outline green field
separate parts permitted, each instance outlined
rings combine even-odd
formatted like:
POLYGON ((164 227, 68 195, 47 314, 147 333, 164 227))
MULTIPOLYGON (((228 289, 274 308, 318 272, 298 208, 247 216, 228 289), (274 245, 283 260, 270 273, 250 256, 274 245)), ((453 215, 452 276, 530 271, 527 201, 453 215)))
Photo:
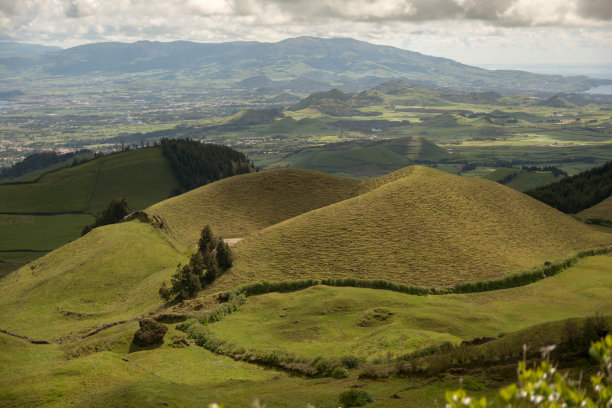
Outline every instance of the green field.
POLYGON ((241 310, 210 326, 215 336, 248 349, 269 350, 284 350, 311 358, 318 356, 331 358, 343 355, 354 355, 366 359, 385 358, 388 353, 400 355, 447 341, 457 344, 464 340, 485 336, 496 337, 501 333, 515 332, 540 323, 572 317, 584 317, 599 313, 607 313, 612 307, 612 256, 599 256, 582 260, 579 264, 556 276, 527 286, 490 292, 459 295, 417 296, 381 290, 316 286, 294 293, 272 293, 248 298, 247 303, 241 310))
POLYGON ((38 252, 17 252, 11 250, 52 250, 79 237, 84 226, 92 223, 94 219, 93 215, 103 210, 114 197, 123 197, 127 199, 131 211, 139 210, 168 197, 172 189, 178 184, 167 161, 162 155, 161 149, 148 148, 108 155, 79 165, 59 169, 43 175, 34 182, 19 184, 0 184, 0 213, 8 213, 0 216, 0 251, 0 258, 11 260, 34 259, 42 254, 38 252))

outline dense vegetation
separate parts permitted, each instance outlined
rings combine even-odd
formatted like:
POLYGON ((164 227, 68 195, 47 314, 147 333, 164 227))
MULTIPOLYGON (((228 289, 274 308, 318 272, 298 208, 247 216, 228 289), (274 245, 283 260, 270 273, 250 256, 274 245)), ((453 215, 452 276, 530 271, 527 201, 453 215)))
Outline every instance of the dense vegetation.
POLYGON ((54 151, 47 151, 30 155, 21 161, 15 164, 11 167, 0 171, 0 178, 6 178, 10 179, 19 177, 33 171, 50 167, 56 164, 68 161, 68 160, 73 159, 73 164, 77 164, 76 156, 80 155, 91 154, 89 150, 82 149, 77 151, 61 154, 54 151))
POLYGON ((209 225, 206 225, 202 231, 198 245, 198 250, 190 258, 189 263, 183 266, 177 265, 177 272, 172 276, 170 287, 164 282, 159 290, 159 294, 166 302, 173 301, 180 301, 194 297, 204 288, 209 285, 219 276, 232 266, 233 258, 229 245, 225 243, 222 237, 215 237, 209 225))
POLYGON ((245 155, 229 147, 211 144, 204 144, 197 141, 184 139, 161 139, 160 143, 164 156, 168 159, 176 177, 179 181, 180 189, 174 193, 181 193, 226 177, 256 171, 245 155))
POLYGON ((95 222, 84 227, 81 235, 85 235, 94 228, 105 225, 116 223, 120 221, 130 213, 128 204, 125 198, 115 197, 103 211, 97 214, 95 222))
POLYGON ((529 195, 547 204, 569 214, 574 214, 593 206, 612 195, 612 162, 608 162, 602 166, 597 167, 551 184, 525 192, 529 195))

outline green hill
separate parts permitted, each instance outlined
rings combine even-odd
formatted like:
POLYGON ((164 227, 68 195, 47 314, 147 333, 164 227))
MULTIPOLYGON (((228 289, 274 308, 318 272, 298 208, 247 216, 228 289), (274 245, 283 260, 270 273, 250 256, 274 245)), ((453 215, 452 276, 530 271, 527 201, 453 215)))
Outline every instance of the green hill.
POLYGON ((326 115, 343 117, 372 115, 359 111, 357 108, 383 103, 383 99, 376 95, 371 93, 365 92, 354 94, 348 93, 344 93, 336 89, 333 89, 327 92, 314 93, 291 107, 290 110, 295 111, 306 109, 315 109, 326 115))
POLYGON ((157 291, 163 281, 168 279, 175 270, 177 262, 184 262, 186 258, 177 252, 160 231, 147 224, 135 221, 101 227, 0 279, 0 290, 4 294, 0 300, 0 328, 36 338, 51 339, 70 337, 72 333, 86 331, 100 324, 113 322, 138 316, 154 309, 161 304, 157 291))
POLYGON ((594 218, 598 218, 612 221, 612 195, 604 200, 593 206, 582 211, 577 214, 580 217, 584 219, 594 218))
POLYGON ((243 238, 257 231, 298 215, 351 197, 359 185, 359 181, 327 175, 306 170, 292 169, 281 169, 232 177, 196 189, 182 195, 165 200, 146 209, 147 214, 159 217, 167 227, 171 236, 182 244, 191 245, 195 244, 203 227, 208 223, 215 233, 227 238, 243 238))
MULTIPOLYGON (((218 287, 226 287, 246 281, 341 277, 381 279, 422 286, 448 287, 461 282, 482 280, 500 277, 517 270, 529 268, 570 255, 578 249, 605 245, 612 242, 612 236, 595 231, 576 220, 511 189, 485 180, 460 177, 425 167, 414 167, 386 176, 382 185, 370 184, 373 189, 358 196, 299 216, 263 230, 239 243, 236 249, 237 258, 233 270, 221 279, 218 287)), ((371 183, 382 183, 376 179, 371 183)))
POLYGON ((0 226, 0 258, 20 260, 32 259, 42 255, 38 252, 10 251, 27 249, 34 250, 52 250, 78 237, 83 227, 93 221, 93 214, 102 211, 114 197, 122 196, 126 198, 131 210, 139 210, 168 197, 178 184, 169 163, 162 155, 161 149, 153 148, 146 148, 107 155, 78 165, 59 169, 45 174, 33 182, 13 184, 0 184, 0 213, 3 213, 0 226))
POLYGON ((329 144, 321 147, 304 149, 283 159, 291 167, 304 168, 332 174, 345 175, 356 177, 369 177, 391 172, 407 166, 416 161, 433 161, 449 157, 447 152, 433 143, 421 137, 404 137, 370 142, 353 142, 329 144))

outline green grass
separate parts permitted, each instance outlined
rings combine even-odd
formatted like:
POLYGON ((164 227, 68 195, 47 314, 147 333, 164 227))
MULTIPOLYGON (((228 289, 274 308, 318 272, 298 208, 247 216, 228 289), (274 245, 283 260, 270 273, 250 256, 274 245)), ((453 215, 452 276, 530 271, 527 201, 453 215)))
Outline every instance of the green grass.
POLYGON ((578 216, 584 219, 591 218, 601 218, 609 220, 612 220, 612 196, 589 208, 584 210, 578 213, 578 216))
MULTIPOLYGON (((327 379, 305 379, 289 376, 281 372, 262 368, 215 355, 199 347, 173 348, 168 345, 153 349, 128 353, 126 344, 136 327, 136 323, 111 329, 113 333, 100 333, 88 342, 106 343, 116 338, 123 338, 111 351, 103 347, 98 352, 72 357, 65 354, 76 345, 33 345, 0 333, 0 405, 4 407, 54 407, 77 406, 102 407, 139 407, 160 406, 201 408, 215 402, 226 407, 249 407, 256 401, 270 408, 314 406, 318 408, 334 408, 338 406, 338 397, 341 392, 356 386, 371 393, 375 399, 370 407, 385 407, 392 403, 395 407, 434 406, 443 401, 445 389, 456 389, 460 380, 451 376, 439 382, 429 380, 392 378, 386 381, 359 380, 355 377, 341 380, 327 379), (396 393, 401 399, 390 399, 396 393)), ((493 394, 492 388, 498 385, 483 377, 470 379, 484 388, 478 393, 493 394)), ((166 344, 176 333, 171 329, 166 336, 166 344)))
POLYGON ((209 223, 213 232, 226 238, 243 238, 257 231, 308 211, 316 209, 350 197, 359 185, 360 181, 327 175, 305 170, 283 169, 230 177, 199 188, 177 197, 166 200, 147 209, 148 213, 162 218, 169 228, 171 235, 184 244, 191 245, 195 244, 203 227, 209 223))
POLYGON ((35 338, 48 340, 71 336, 72 332, 85 331, 97 325, 135 317, 148 312, 161 305, 157 291, 163 281, 168 279, 174 272, 177 262, 184 262, 186 258, 177 252, 164 238, 160 232, 147 224, 133 221, 97 228, 82 238, 72 242, 8 275, 0 280, 0 288, 5 294, 0 301, 0 328, 35 338))
MULTIPOLYGON (((103 210, 114 197, 125 197, 131 210, 139 210, 168 197, 171 190, 177 183, 167 160, 163 157, 160 149, 148 148, 109 155, 77 166, 64 168, 46 174, 34 183, 26 184, 0 185, 0 212, 49 212, 84 212, 94 214, 103 210)), ((93 219, 92 215, 76 214, 49 215, 24 215, 14 216, 0 215, 0 250, 20 249, 54 249, 80 236, 83 227, 91 223, 93 219)), ((23 254, 0 253, 0 257, 9 260, 22 260, 23 254)))
POLYGON ((600 312, 604 313, 612 308, 612 256, 598 256, 581 260, 579 264, 555 276, 524 287, 465 295, 417 296, 379 290, 317 286, 293 293, 274 293, 250 297, 241 309, 222 320, 209 326, 216 336, 248 349, 269 350, 284 350, 311 358, 321 356, 330 358, 350 354, 365 358, 384 357, 389 353, 399 355, 446 341, 456 343, 476 337, 489 336, 496 337, 501 333, 515 332, 540 323, 572 317, 585 317, 600 312))
MULTIPOLYGON (((4 250, 18 249, 51 250, 67 243, 79 236, 84 226, 93 222, 94 217, 87 214, 64 214, 66 215, 43 216, 21 215, 0 215, 0 247, 4 250)), ((4 257, 1 252, 0 257, 4 257)))
POLYGON ((382 279, 410 285, 430 287, 450 287, 460 283, 499 278, 507 274, 571 256, 577 250, 608 245, 612 240, 612 235, 599 232, 543 204, 509 188, 485 180, 455 176, 429 168, 416 166, 380 178, 366 181, 361 188, 361 195, 293 218, 265 229, 241 241, 235 248, 236 260, 231 271, 221 278, 215 288, 224 289, 235 285, 254 281, 337 278, 382 279))

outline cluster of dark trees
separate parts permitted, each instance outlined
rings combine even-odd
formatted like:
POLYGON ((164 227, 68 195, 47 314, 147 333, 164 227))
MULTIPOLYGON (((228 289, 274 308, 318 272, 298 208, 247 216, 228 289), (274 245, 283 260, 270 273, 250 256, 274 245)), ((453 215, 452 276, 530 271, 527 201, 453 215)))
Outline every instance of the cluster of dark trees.
POLYGON ((219 276, 232 266, 233 258, 231 251, 227 243, 220 237, 214 237, 210 226, 206 225, 202 231, 198 244, 198 249, 196 253, 191 256, 189 263, 183 266, 177 265, 177 271, 171 278, 171 282, 169 287, 164 282, 159 290, 159 294, 166 302, 173 301, 180 301, 195 297, 199 291, 209 285, 219 276))
POLYGON ((120 221, 130 213, 126 199, 119 197, 115 197, 103 211, 97 214, 95 222, 84 227, 81 234, 82 236, 88 233, 94 228, 105 225, 116 223, 120 221))
POLYGON ((164 155, 169 161, 180 187, 172 193, 178 194, 233 175, 249 173, 255 171, 254 165, 248 160, 247 156, 229 147, 215 144, 205 144, 197 141, 185 139, 164 139, 159 140, 164 155))
POLYGON ((557 167, 553 166, 546 166, 542 167, 534 166, 524 166, 524 165, 520 168, 524 171, 533 172, 545 172, 549 171, 552 172, 553 176, 557 177, 561 176, 566 177, 568 176, 568 173, 557 167))
POLYGON ((603 165, 570 177, 565 178, 557 182, 525 192, 527 194, 563 212, 570 214, 575 214, 598 203, 612 195, 612 161, 603 165))
POLYGON ((63 154, 59 154, 55 152, 50 151, 32 154, 21 161, 15 164, 11 168, 3 169, 0 173, 0 178, 16 178, 35 170, 42 169, 73 159, 73 163, 76 163, 76 156, 79 155, 91 154, 92 152, 85 149, 63 154))

